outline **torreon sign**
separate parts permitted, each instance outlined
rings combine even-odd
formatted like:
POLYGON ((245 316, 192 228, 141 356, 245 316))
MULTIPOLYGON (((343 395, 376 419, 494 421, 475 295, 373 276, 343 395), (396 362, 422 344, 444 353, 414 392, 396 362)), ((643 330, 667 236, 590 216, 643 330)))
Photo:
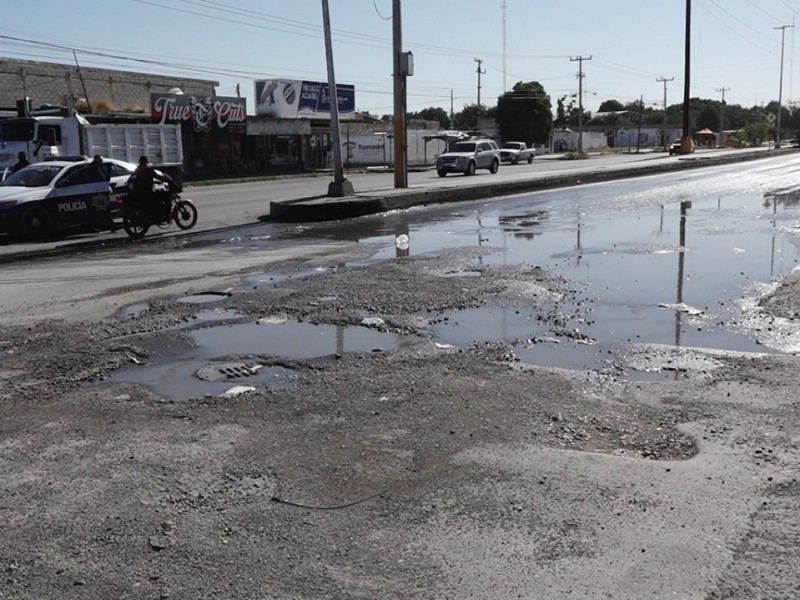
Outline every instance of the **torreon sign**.
POLYGON ((226 97, 151 93, 151 117, 153 122, 161 124, 168 123, 191 123, 194 130, 198 132, 209 132, 213 126, 223 128, 233 124, 246 122, 246 99, 237 97, 226 97))
MULTIPOLYGON (((255 87, 256 115, 282 119, 314 118, 319 119, 329 119, 331 104, 328 83, 292 80, 256 80, 255 87)), ((342 118, 348 119, 355 117, 355 90, 354 85, 336 84, 338 114, 342 118)))

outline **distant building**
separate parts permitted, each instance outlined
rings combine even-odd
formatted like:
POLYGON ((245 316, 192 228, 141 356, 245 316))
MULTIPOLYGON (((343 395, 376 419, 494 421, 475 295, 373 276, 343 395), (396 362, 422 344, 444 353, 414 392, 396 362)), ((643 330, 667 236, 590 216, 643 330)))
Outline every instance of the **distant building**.
POLYGON ((11 108, 16 107, 16 101, 28 97, 34 108, 47 104, 65 105, 68 97, 73 97, 104 112, 150 113, 150 93, 155 92, 168 92, 179 88, 183 94, 213 96, 218 85, 217 81, 140 73, 55 63, 21 60, 0 57, 0 107, 11 108))

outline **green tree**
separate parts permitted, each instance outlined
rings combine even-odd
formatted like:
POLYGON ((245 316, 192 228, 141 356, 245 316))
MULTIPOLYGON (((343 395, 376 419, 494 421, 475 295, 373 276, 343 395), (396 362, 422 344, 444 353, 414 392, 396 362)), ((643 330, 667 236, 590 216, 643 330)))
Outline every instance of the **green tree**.
POLYGON ((610 99, 601 103, 598 109, 598 112, 618 112, 626 109, 625 108, 624 105, 620 102, 614 99, 610 99))
POLYGON ((764 142, 774 129, 767 121, 762 120, 749 123, 743 128, 740 130, 736 137, 741 141, 745 142, 752 146, 759 146, 764 142))
POLYGON ((568 106, 566 103, 567 96, 561 96, 557 101, 556 117, 553 124, 557 128, 563 128, 567 126, 568 122, 568 113, 571 108, 572 102, 568 106))
POLYGON ((532 146, 535 143, 547 143, 551 135, 553 126, 553 119, 551 102, 543 87, 535 81, 525 83, 517 82, 511 90, 498 98, 497 108, 495 117, 500 137, 503 141, 514 140, 523 141, 532 146))
POLYGON ((429 107, 417 112, 407 114, 408 119, 416 118, 431 121, 437 121, 442 129, 450 129, 450 118, 447 112, 442 107, 429 107))
POLYGON ((477 129, 479 118, 492 118, 496 112, 496 107, 487 107, 481 103, 480 107, 476 104, 466 104, 462 110, 453 116, 452 127, 456 129, 467 131, 471 131, 477 129))

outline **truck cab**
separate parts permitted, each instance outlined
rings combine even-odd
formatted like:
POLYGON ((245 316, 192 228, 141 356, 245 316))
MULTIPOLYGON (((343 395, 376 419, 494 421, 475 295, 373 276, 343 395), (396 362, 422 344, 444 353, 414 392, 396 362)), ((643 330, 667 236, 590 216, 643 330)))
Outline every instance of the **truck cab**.
POLYGON ((79 128, 83 124, 89 125, 87 121, 78 114, 71 117, 48 116, 24 117, 0 120, 0 171, 14 165, 20 152, 24 152, 32 164, 49 159, 81 154, 79 128))

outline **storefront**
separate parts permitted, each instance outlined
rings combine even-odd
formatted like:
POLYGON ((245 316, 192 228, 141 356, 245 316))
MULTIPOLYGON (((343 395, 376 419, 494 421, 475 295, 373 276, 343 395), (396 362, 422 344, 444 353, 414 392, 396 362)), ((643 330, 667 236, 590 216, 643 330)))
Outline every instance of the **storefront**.
POLYGON ((225 97, 156 93, 151 95, 151 120, 156 123, 177 123, 181 125, 183 136, 184 162, 184 178, 189 179, 198 179, 216 177, 239 176, 256 173, 256 166, 246 160, 246 99, 237 97, 225 97))

